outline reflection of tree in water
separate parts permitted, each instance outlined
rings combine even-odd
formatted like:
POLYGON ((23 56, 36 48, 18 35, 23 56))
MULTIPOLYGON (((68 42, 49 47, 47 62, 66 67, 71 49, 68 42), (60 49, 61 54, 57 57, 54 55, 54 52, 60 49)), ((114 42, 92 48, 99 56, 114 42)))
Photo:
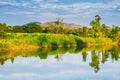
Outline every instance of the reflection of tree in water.
POLYGON ((83 51, 85 52, 82 52, 83 60, 85 63, 87 59, 87 52, 83 51))
POLYGON ((92 62, 91 62, 88 64, 92 67, 94 67, 94 71, 97 72, 98 72, 100 68, 99 67, 100 61, 99 63, 100 52, 98 52, 98 55, 95 50, 93 51, 91 51, 91 56, 92 62))
POLYGON ((40 59, 47 59, 49 55, 50 56, 53 56, 54 54, 54 58, 58 61, 62 61, 63 54, 65 54, 67 52, 72 54, 76 54, 82 52, 82 55, 81 53, 84 62, 88 61, 87 60, 88 53, 86 52, 91 51, 91 62, 89 64, 93 69, 94 67, 94 71, 97 72, 99 71, 100 67, 99 68, 100 63, 105 64, 105 63, 107 60, 107 59, 111 57, 112 61, 117 61, 120 57, 120 49, 119 49, 120 47, 112 47, 111 49, 107 49, 107 50, 103 48, 104 49, 100 49, 94 48, 95 49, 84 48, 84 49, 79 47, 77 48, 58 48, 54 49, 56 48, 52 49, 41 49, 28 52, 24 53, 20 52, 13 52, 13 50, 11 54, 9 51, 1 52, 0 53, 0 65, 4 65, 7 60, 11 60, 12 63, 14 63, 14 59, 18 56, 27 57, 33 56, 31 57, 35 56, 33 57, 40 57, 40 59), (101 62, 100 59, 100 52, 101 54, 101 62))
POLYGON ((120 57, 120 48, 118 47, 114 47, 110 50, 112 59, 113 62, 114 60, 117 61, 120 57))
POLYGON ((62 61, 62 55, 61 54, 57 54, 56 56, 55 54, 55 59, 58 61, 62 61))
POLYGON ((117 47, 113 46, 110 50, 108 50, 96 51, 98 50, 94 51, 96 50, 91 51, 91 59, 92 61, 88 64, 92 67, 93 67, 95 72, 98 72, 100 68, 99 66, 100 62, 99 63, 100 57, 100 52, 102 54, 102 58, 101 63, 103 63, 104 64, 107 60, 109 57, 110 54, 111 56, 112 61, 117 61, 120 57, 120 51, 119 47, 117 47))
MULTIPOLYGON (((4 65, 5 63, 8 59, 0 59, 0 65, 4 65)), ((14 57, 10 59, 12 64, 13 63, 14 63, 14 57)))
POLYGON ((10 59, 13 64, 14 62, 14 57, 10 59))
POLYGON ((41 53, 38 55, 40 59, 47 59, 48 55, 47 53, 41 53))
POLYGON ((102 51, 102 61, 100 61, 104 64, 107 60, 108 56, 109 58, 109 53, 106 49, 105 51, 102 51))
POLYGON ((0 65, 4 65, 6 60, 8 59, 0 59, 0 65))

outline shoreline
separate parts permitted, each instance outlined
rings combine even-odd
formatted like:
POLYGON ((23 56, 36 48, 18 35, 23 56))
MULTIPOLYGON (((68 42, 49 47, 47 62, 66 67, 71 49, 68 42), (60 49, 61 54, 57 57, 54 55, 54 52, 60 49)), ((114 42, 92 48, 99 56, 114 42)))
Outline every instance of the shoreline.
POLYGON ((109 38, 102 38, 104 37, 97 38, 87 37, 89 38, 85 37, 81 37, 73 35, 69 35, 55 34, 45 34, 41 33, 37 34, 27 34, 27 35, 24 33, 20 34, 22 33, 17 33, 13 34, 6 34, 9 36, 3 39, 0 39, 0 50, 6 50, 4 49, 8 50, 7 49, 11 50, 20 49, 18 50, 22 49, 20 50, 24 49, 22 50, 41 48, 62 48, 67 47, 67 48, 72 47, 83 46, 81 47, 92 46, 98 46, 113 45, 120 45, 120 43, 118 42, 114 42, 109 38))
POLYGON ((82 44, 76 45, 74 44, 70 45, 66 45, 52 46, 30 46, 26 47, 12 48, 0 48, 0 51, 15 50, 28 50, 41 49, 46 49, 59 48, 68 48, 81 47, 89 47, 102 46, 120 46, 120 42, 119 44, 116 44, 116 41, 115 43, 111 43, 110 45, 110 43, 106 44, 101 43, 103 44, 93 44, 87 43, 89 44, 82 44))

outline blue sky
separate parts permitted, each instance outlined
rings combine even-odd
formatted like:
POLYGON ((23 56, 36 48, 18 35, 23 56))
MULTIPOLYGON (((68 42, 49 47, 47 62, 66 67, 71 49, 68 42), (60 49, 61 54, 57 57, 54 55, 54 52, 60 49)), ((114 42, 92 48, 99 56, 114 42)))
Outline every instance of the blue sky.
POLYGON ((0 0, 0 22, 4 22, 10 25, 21 25, 29 22, 36 21, 42 22, 42 23, 55 20, 56 16, 57 17, 65 18, 64 19, 65 22, 75 23, 86 26, 89 26, 89 22, 93 19, 96 14, 99 14, 101 17, 102 18, 101 23, 106 23, 106 24, 111 26, 112 25, 116 25, 120 26, 120 0, 0 0))

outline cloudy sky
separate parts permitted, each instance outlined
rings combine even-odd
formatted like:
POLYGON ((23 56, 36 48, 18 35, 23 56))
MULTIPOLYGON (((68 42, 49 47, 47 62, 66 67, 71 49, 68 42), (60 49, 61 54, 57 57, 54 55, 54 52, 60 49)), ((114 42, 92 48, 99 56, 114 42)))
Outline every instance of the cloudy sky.
POLYGON ((90 21, 93 19, 96 14, 99 14, 101 17, 102 18, 101 23, 106 23, 106 24, 111 26, 112 25, 116 25, 120 26, 120 0, 0 0, 0 22, 4 22, 10 25, 21 25, 30 22, 34 21, 38 21, 43 23, 49 21, 53 21, 57 17, 65 18, 64 19, 65 22, 76 23, 81 25, 88 26, 90 21))

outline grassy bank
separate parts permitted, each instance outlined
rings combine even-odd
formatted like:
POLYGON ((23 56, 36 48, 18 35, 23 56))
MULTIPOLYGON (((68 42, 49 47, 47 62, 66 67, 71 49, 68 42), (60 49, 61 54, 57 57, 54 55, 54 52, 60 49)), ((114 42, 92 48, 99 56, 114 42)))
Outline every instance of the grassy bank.
POLYGON ((73 35, 67 35, 55 34, 51 34, 35 33, 30 33, 32 34, 28 33, 8 33, 6 37, 4 39, 0 39, 0 48, 4 48, 19 49, 19 48, 24 49, 37 48, 42 47, 40 48, 46 47, 44 48, 55 47, 71 47, 76 46, 91 45, 107 45, 113 43, 111 39, 107 38, 88 38, 80 37, 73 35))

